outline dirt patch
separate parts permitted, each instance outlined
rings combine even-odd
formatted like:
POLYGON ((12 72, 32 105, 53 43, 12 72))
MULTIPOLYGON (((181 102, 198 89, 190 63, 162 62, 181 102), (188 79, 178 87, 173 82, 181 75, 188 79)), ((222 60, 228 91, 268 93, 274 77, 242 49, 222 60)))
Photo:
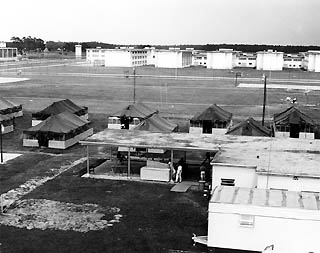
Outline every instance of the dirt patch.
POLYGON ((120 222, 121 214, 119 214, 120 210, 119 208, 115 207, 102 208, 96 204, 85 204, 81 205, 43 199, 28 199, 24 200, 20 200, 16 201, 2 218, 0 224, 10 226, 29 229, 39 229, 43 230, 47 229, 64 230, 71 230, 85 233, 92 230, 101 230, 112 226, 116 223, 120 222))

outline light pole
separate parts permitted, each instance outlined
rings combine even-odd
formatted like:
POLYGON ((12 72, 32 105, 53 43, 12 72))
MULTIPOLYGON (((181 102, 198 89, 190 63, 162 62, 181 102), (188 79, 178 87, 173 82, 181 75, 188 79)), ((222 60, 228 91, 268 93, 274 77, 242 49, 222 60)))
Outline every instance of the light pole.
POLYGON ((262 122, 262 126, 264 126, 265 114, 266 98, 266 94, 267 90, 266 88, 267 80, 267 76, 265 75, 263 75, 264 83, 264 94, 263 103, 263 107, 262 122))
POLYGON ((136 71, 134 66, 133 68, 133 86, 134 84, 133 90, 134 88, 133 93, 133 103, 135 103, 136 97, 136 90, 135 92, 136 86, 136 71))

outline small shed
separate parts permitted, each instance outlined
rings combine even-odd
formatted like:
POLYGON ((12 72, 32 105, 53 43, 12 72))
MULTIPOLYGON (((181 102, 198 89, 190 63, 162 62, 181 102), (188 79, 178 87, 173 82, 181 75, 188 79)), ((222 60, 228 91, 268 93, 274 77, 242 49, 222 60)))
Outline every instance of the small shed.
POLYGON ((189 133, 208 134, 225 134, 227 128, 231 122, 232 117, 232 113, 229 112, 223 109, 217 105, 215 104, 214 104, 209 107, 203 111, 197 114, 190 120, 190 124, 189 133))
POLYGON ((144 120, 152 116, 153 115, 158 113, 158 111, 150 108, 148 106, 141 102, 136 102, 138 103, 131 104, 127 106, 119 111, 114 113, 110 116, 109 115, 108 124, 108 128, 111 129, 128 129, 130 130, 134 128, 138 125, 144 120))
POLYGON ((263 126, 258 122, 252 118, 251 117, 246 120, 232 126, 227 130, 226 134, 234 135, 251 136, 261 136, 270 137, 271 135, 271 130, 266 127, 263 126))
POLYGON ((32 114, 32 126, 34 126, 40 123, 51 116, 59 114, 66 111, 76 115, 85 120, 88 120, 88 107, 83 106, 79 106, 74 103, 70 100, 68 99, 64 99, 66 100, 62 100, 54 102, 50 105, 44 109, 38 112, 32 114))
POLYGON ((275 137, 285 137, 305 139, 320 139, 320 107, 308 107, 298 106, 294 105, 281 112, 274 115, 275 137))
POLYGON ((30 147, 40 147, 40 146, 59 149, 65 149, 75 144, 93 134, 93 129, 89 127, 89 122, 72 113, 66 111, 59 114, 51 116, 35 126, 23 131, 23 146, 30 147))
POLYGON ((212 248, 242 250, 257 252, 261 252, 265 249, 271 246, 278 252, 288 252, 292 253, 311 252, 320 252, 319 238, 320 228, 320 206, 319 193, 311 192, 302 192, 248 188, 225 186, 220 186, 214 189, 209 205, 207 247, 212 248))

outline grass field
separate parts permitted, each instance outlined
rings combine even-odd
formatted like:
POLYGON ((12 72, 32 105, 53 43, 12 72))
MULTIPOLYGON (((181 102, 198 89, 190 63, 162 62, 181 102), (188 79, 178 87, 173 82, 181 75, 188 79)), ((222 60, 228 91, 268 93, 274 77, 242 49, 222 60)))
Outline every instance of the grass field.
MULTIPOLYGON (((192 232, 204 236, 207 232, 207 202, 199 192, 191 191, 181 194, 169 192, 171 185, 121 181, 87 179, 79 177, 79 171, 85 169, 85 162, 67 171, 24 196, 25 199, 45 199, 78 204, 93 203, 106 208, 112 206, 119 208, 123 217, 121 221, 113 227, 102 230, 83 233, 72 231, 29 229, 0 225, 0 252, 166 252, 170 249, 193 250, 197 252, 206 250, 199 246, 193 248, 191 240, 192 232)), ((50 174, 51 170, 71 163, 85 155, 85 148, 78 144, 65 151, 29 148, 22 148, 22 130, 31 126, 31 112, 40 110, 56 100, 68 98, 80 105, 89 106, 90 117, 95 133, 107 127, 108 116, 133 100, 133 77, 126 77, 132 69, 124 68, 107 68, 77 65, 70 61, 49 60, 45 61, 34 60, 29 62, 6 64, 0 65, 0 77, 17 77, 18 69, 22 70, 20 77, 31 78, 27 81, 0 85, 0 95, 24 106, 25 116, 16 120, 17 129, 12 133, 4 135, 3 140, 4 152, 23 153, 20 157, 0 166, 0 193, 4 193, 35 177, 41 177, 50 174)), ((243 71, 242 80, 257 82, 263 73, 261 71, 237 69, 232 71, 212 70, 198 68, 178 69, 157 69, 150 67, 137 68, 136 87, 136 98, 159 110, 161 114, 177 122, 185 129, 188 121, 194 114, 211 104, 216 103, 234 114, 236 121, 252 116, 257 119, 261 118, 263 93, 262 89, 235 88, 235 72, 243 71)), ((268 95, 267 118, 272 118, 273 114, 289 106, 284 100, 287 97, 297 97, 299 104, 316 104, 320 102, 320 91, 310 91, 307 96, 303 91, 270 89, 268 95)), ((311 85, 320 85, 320 74, 300 71, 285 71, 281 72, 266 72, 273 82, 283 82, 278 79, 288 79, 288 85, 300 83, 311 85)), ((91 157, 98 157, 105 151, 97 149, 90 150, 91 157)))

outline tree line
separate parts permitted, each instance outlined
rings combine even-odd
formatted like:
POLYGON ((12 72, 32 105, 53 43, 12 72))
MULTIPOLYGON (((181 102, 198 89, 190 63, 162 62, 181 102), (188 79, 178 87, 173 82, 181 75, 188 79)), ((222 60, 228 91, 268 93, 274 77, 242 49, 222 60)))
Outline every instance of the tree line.
POLYGON ((282 45, 269 45, 247 44, 223 44, 189 45, 122 45, 112 44, 94 41, 88 42, 71 42, 49 41, 46 42, 40 38, 30 37, 32 36, 24 37, 20 38, 20 37, 13 36, 10 42, 6 42, 9 47, 14 47, 18 48, 19 53, 32 52, 41 52, 46 49, 50 52, 60 50, 58 51, 75 52, 75 45, 81 44, 83 52, 88 48, 94 48, 99 47, 107 49, 111 49, 116 47, 127 46, 133 46, 136 48, 141 48, 154 46, 156 48, 163 49, 167 49, 170 47, 178 47, 182 49, 193 48, 197 50, 214 51, 220 49, 220 48, 231 49, 238 51, 249 52, 255 52, 262 51, 270 49, 275 50, 286 53, 295 53, 304 52, 310 50, 320 50, 320 46, 316 46, 282 45))

